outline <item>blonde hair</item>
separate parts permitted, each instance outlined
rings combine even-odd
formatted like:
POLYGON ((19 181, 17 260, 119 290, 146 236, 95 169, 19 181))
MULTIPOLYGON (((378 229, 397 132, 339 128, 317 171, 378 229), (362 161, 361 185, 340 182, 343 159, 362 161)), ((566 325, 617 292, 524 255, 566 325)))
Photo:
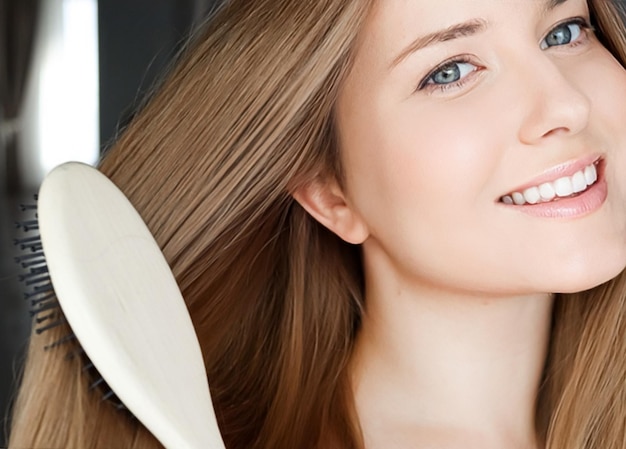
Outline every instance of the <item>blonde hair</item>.
MULTIPOLYGON (((297 0, 232 0, 211 20, 203 34, 196 37, 170 75, 103 160, 101 168, 128 196, 155 235, 179 283, 199 335, 220 427, 228 449, 363 448, 347 370, 363 306, 363 284, 359 248, 343 242, 312 219, 291 197, 290 192, 319 175, 341 176, 332 112, 349 67, 371 0, 319 0, 311 3, 297 0)), ((538 404, 537 430, 550 449, 623 449, 626 436, 626 327, 626 282, 622 276, 588 292, 559 296, 556 301, 553 336, 538 404)), ((65 359, 66 348, 42 349, 66 330, 58 328, 32 338, 9 441, 12 448, 152 448, 161 446, 141 425, 88 391, 88 379, 81 372, 81 358, 65 359)), ((626 60, 626 35, 615 4, 606 0, 591 1, 599 33, 605 44, 622 63, 626 60)))

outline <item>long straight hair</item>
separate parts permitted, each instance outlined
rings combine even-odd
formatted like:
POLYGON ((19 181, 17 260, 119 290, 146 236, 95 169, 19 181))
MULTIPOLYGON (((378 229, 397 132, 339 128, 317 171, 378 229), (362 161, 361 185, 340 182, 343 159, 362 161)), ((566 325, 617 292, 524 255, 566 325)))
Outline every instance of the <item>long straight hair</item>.
MULTIPOLYGON (((290 192, 319 175, 341 176, 342 171, 334 126, 334 107, 373 0, 232 0, 209 22, 204 32, 195 37, 168 77, 103 160, 100 167, 129 197, 157 239, 176 277, 191 314, 201 345, 221 430, 228 449, 363 449, 363 443, 353 405, 348 366, 364 305, 363 281, 360 248, 343 242, 312 219, 291 197, 290 192)), ((626 435, 626 324, 626 283, 623 276, 590 291, 557 297, 550 350, 537 409, 537 432, 550 449, 623 449, 626 435)), ((138 422, 91 394, 77 358, 67 361, 62 348, 46 351, 42 348, 66 330, 59 328, 32 338, 13 419, 10 447, 80 448, 119 447, 141 449, 161 446, 138 422)), ((601 40, 623 64, 626 59, 626 38, 618 9, 611 0, 590 1, 601 40)))

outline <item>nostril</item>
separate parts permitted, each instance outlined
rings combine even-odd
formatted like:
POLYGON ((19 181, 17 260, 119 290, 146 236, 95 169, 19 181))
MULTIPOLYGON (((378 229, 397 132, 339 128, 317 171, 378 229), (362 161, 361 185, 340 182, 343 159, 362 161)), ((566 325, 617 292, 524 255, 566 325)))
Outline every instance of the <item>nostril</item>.
POLYGON ((542 137, 548 137, 561 134, 567 134, 571 132, 570 128, 564 127, 560 127, 558 128, 552 129, 545 133, 542 137))

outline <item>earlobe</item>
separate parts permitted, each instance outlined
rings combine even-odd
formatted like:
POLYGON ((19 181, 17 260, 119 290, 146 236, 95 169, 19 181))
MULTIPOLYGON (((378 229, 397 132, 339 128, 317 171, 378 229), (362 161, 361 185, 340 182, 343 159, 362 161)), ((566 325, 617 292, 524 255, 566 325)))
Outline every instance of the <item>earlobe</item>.
POLYGON ((316 220, 348 243, 359 244, 366 240, 369 234, 366 224, 360 216, 348 203, 342 190, 336 181, 332 181, 316 178, 292 193, 295 200, 316 220))

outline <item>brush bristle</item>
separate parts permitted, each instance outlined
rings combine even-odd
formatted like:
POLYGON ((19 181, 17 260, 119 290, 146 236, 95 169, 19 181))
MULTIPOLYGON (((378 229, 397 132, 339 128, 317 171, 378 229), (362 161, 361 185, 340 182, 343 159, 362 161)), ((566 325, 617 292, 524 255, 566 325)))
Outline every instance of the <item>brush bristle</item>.
MULTIPOLYGON (((14 245, 23 252, 14 259, 20 265, 25 272, 19 276, 19 281, 25 286, 24 297, 29 303, 29 312, 33 320, 34 331, 39 335, 49 330, 67 323, 55 294, 47 266, 40 236, 33 232, 39 230, 36 204, 21 204, 20 209, 26 214, 31 214, 35 216, 16 223, 16 227, 28 235, 14 239, 14 245)), ((97 390, 100 394, 103 401, 107 401, 119 410, 128 410, 107 384, 78 343, 77 348, 67 354, 68 359, 79 355, 83 360, 83 370, 90 378, 90 390, 97 390)), ((77 340, 75 334, 71 332, 43 347, 46 351, 64 346, 73 341, 77 340)))

